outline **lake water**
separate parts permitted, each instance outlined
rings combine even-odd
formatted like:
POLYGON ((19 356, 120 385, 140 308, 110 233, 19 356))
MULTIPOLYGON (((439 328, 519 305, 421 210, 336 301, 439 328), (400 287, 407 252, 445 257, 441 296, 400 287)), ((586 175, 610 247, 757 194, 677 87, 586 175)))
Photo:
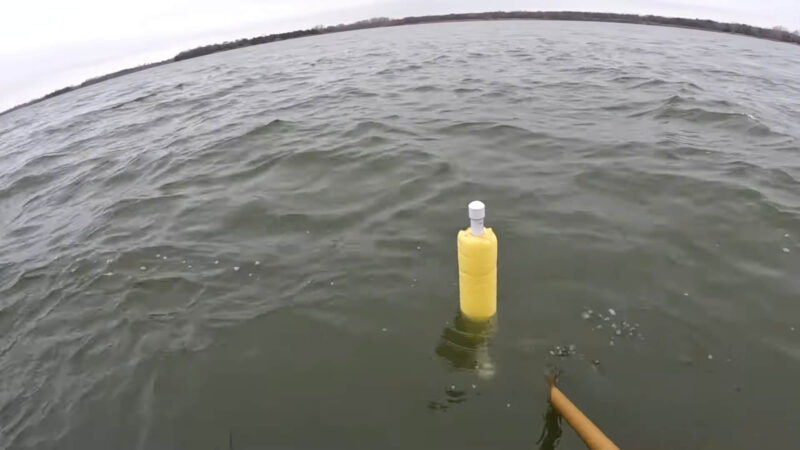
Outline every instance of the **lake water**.
MULTIPOLYGON (((0 116, 0 449, 153 449, 550 448, 559 424, 548 420, 544 372, 558 368, 564 391, 622 448, 747 448, 796 446, 800 411, 800 48, 786 44, 686 29, 578 22, 507 21, 424 25, 351 32, 267 44, 167 65, 91 86, 0 116), (498 317, 486 327, 458 318, 456 232, 468 225, 466 204, 477 198, 487 203, 487 221, 499 237, 498 317)), ((564 424, 559 448, 582 448, 579 438, 564 424)))

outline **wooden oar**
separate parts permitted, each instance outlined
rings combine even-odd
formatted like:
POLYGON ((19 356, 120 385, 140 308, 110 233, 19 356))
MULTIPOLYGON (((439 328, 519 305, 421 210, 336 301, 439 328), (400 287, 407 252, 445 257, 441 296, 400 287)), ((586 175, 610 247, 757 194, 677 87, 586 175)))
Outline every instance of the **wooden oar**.
POLYGON ((555 382, 552 380, 548 380, 550 401, 553 406, 577 433, 590 450, 619 450, 619 448, 592 422, 555 386, 555 382))

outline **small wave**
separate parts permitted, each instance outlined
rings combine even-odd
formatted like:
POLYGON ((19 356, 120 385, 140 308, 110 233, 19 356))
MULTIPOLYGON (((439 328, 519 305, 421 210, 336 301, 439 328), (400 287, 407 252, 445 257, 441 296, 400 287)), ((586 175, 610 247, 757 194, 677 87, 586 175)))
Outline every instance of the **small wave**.
POLYGON ((294 122, 280 119, 274 119, 263 125, 257 126, 238 137, 244 139, 251 137, 259 136, 267 134, 288 132, 294 129, 296 125, 294 122))
POLYGON ((574 71, 580 74, 592 74, 609 72, 612 73, 616 73, 620 72, 620 69, 612 67, 596 66, 580 66, 576 68, 575 67, 574 71))
POLYGON ((380 57, 393 56, 394 54, 393 52, 387 51, 369 51, 364 54, 363 57, 369 58, 376 57, 380 57))
POLYGON ((651 80, 644 81, 638 84, 631 86, 634 90, 635 89, 664 86, 672 86, 682 88, 686 88, 692 91, 702 91, 701 87, 691 82, 683 81, 669 81, 661 79, 649 79, 651 80))
POLYGON ((153 93, 142 95, 131 100, 126 101, 119 103, 115 105, 110 108, 112 110, 119 109, 126 106, 147 100, 154 97, 158 95, 158 92, 153 92, 153 93))
POLYGON ((573 61, 575 58, 575 56, 568 54, 560 53, 558 54, 549 56, 546 58, 546 62, 553 63, 558 63, 568 61, 573 61))
POLYGON ((742 128, 753 134, 764 135, 773 134, 772 130, 760 122, 756 117, 749 113, 738 111, 739 106, 726 100, 699 100, 695 98, 678 95, 673 95, 668 98, 658 107, 630 114, 630 118, 649 116, 659 120, 680 120, 700 124, 718 125, 733 128, 742 128))
POLYGON ((460 123, 444 127, 437 130, 438 133, 454 136, 478 136, 489 139, 516 139, 524 141, 535 140, 544 140, 551 137, 546 133, 534 132, 525 128, 512 125, 489 122, 473 122, 469 123, 460 123))
MULTIPOLYGON (((641 112, 642 108, 648 111, 652 111, 652 101, 625 101, 618 103, 609 105, 605 105, 601 107, 601 109, 614 112, 621 111, 628 111, 635 110, 641 112)), ((638 113, 633 113, 630 117, 636 117, 638 113)))
POLYGON ((570 90, 578 91, 589 90, 601 90, 606 89, 604 85, 596 83, 581 81, 557 81, 555 82, 546 83, 539 85, 543 88, 552 88, 570 90))
POLYGON ((457 94, 479 93, 483 91, 481 88, 466 88, 460 87, 454 89, 453 92, 457 94))
POLYGON ((392 75, 411 71, 415 71, 419 70, 423 68, 423 66, 419 64, 408 64, 408 65, 397 67, 389 67, 381 70, 375 73, 375 75, 392 75))
POLYGON ((751 135, 764 137, 768 136, 777 135, 769 127, 759 121, 752 115, 747 113, 718 111, 701 108, 667 108, 659 111, 653 118, 664 120, 671 120, 675 119, 689 122, 697 124, 704 124, 724 127, 729 129, 741 131, 751 135))
POLYGON ((714 123, 734 121, 740 123, 747 123, 756 119, 752 116, 744 113, 718 111, 701 108, 665 108, 658 112, 654 117, 660 119, 670 119, 674 118, 701 123, 714 123))
POLYGON ((530 49, 524 48, 514 48, 506 50, 506 54, 514 56, 525 56, 530 55, 531 51, 530 49))
POLYGON ((449 60, 451 57, 448 55, 438 55, 425 61, 425 64, 440 63, 449 60))
POLYGON ((357 87, 344 87, 335 92, 336 97, 345 97, 366 98, 377 97, 379 94, 365 90, 361 88, 357 87))
MULTIPOLYGON (((158 212, 166 210, 173 210, 175 204, 179 204, 181 199, 185 198, 185 196, 179 195, 159 195, 159 196, 144 198, 133 198, 123 199, 106 208, 102 214, 110 221, 120 221, 124 223, 129 220, 136 220, 143 217, 155 217, 158 212)), ((153 223, 146 220, 143 225, 153 223)))
POLYGON ((351 128, 343 132, 341 136, 348 138, 359 138, 367 135, 376 134, 380 134, 404 136, 409 136, 413 137, 417 135, 410 131, 381 122, 373 121, 364 121, 358 123, 351 128))
POLYGON ((427 84, 429 85, 419 85, 409 88, 402 90, 405 92, 427 93, 434 92, 439 92, 444 90, 441 87, 433 85, 427 84))
POLYGON ((722 169, 725 174, 735 179, 756 181, 763 186, 784 189, 789 192, 796 191, 800 188, 800 182, 788 172, 784 169, 763 167, 756 164, 744 161, 732 161, 722 165, 722 169))
POLYGON ((4 187, 0 187, 0 197, 5 197, 20 193, 21 192, 32 192, 42 189, 52 182, 60 176, 58 173, 50 172, 45 173, 25 174, 17 178, 4 187))
POLYGON ((650 78, 639 76, 624 75, 622 76, 617 76, 610 80, 611 82, 618 83, 623 83, 628 84, 634 82, 645 82, 650 80, 650 78))
POLYGON ((35 170, 42 171, 49 170, 61 164, 66 159, 70 157, 69 153, 61 151, 56 151, 58 152, 49 153, 36 156, 25 162, 18 170, 23 171, 35 170))

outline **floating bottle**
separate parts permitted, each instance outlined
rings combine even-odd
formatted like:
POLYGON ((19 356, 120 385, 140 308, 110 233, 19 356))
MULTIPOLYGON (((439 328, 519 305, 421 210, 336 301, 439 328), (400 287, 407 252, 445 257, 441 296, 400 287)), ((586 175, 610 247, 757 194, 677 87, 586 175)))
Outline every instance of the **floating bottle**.
POLYGON ((495 315, 497 307, 497 239, 491 228, 484 227, 485 209, 484 203, 480 201, 473 201, 468 206, 470 222, 470 227, 464 230, 459 231, 457 240, 458 246, 458 256, 460 303, 461 312, 470 319, 476 321, 486 321, 495 315))

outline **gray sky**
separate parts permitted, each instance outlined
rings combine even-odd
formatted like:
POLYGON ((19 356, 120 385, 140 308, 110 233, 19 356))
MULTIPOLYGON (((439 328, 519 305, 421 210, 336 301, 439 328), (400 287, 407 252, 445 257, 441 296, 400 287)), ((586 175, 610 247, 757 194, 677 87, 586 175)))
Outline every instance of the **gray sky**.
POLYGON ((393 0, 148 0, 126 1, 92 0, 5 0, 0 5, 0 111, 65 86, 79 83, 85 79, 128 67, 169 58, 179 51, 200 45, 309 27, 350 22, 377 16, 400 17, 415 15, 502 10, 576 10, 664 15, 738 22, 767 27, 782 25, 792 30, 800 28, 800 0, 577 0, 393 0))

